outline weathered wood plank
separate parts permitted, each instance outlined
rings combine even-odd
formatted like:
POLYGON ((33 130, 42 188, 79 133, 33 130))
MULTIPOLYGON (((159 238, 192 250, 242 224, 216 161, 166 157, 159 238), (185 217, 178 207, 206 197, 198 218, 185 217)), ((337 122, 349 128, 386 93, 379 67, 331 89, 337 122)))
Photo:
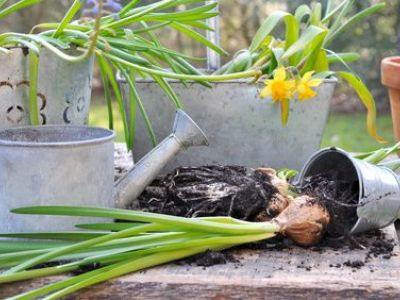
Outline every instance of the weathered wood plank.
MULTIPOLYGON (((87 289, 74 295, 70 299, 182 299, 186 298, 201 299, 286 299, 290 298, 303 299, 318 299, 325 297, 332 299, 400 299, 400 249, 398 245, 394 249, 395 256, 390 259, 386 259, 381 256, 373 258, 359 269, 342 266, 347 261, 359 260, 364 261, 367 251, 360 249, 354 250, 344 249, 338 250, 325 250, 321 253, 298 247, 293 247, 281 251, 275 250, 236 250, 231 252, 239 262, 229 262, 223 265, 216 265, 206 268, 193 265, 182 265, 173 263, 122 277, 87 289), (331 266, 341 264, 340 269, 331 266)), ((8 297, 55 280, 66 278, 62 276, 0 286, 0 298, 8 297)), ((389 227, 386 231, 390 235, 394 236, 394 229, 389 227)))

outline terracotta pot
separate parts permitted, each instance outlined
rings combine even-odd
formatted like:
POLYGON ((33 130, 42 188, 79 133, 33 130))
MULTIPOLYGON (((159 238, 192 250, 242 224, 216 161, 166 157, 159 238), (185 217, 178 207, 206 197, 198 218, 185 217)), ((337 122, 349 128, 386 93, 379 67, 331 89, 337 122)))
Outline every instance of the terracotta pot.
POLYGON ((400 56, 395 57, 389 57, 382 60, 381 67, 381 78, 383 85, 388 86, 391 107, 392 117, 394 130, 394 134, 397 141, 400 141, 400 56))

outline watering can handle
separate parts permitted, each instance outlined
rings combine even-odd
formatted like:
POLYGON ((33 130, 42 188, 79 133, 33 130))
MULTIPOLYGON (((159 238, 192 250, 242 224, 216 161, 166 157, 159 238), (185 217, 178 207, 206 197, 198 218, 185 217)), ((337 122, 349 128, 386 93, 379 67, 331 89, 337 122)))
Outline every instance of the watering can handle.
MULTIPOLYGON (((220 20, 218 16, 216 16, 216 17, 208 19, 207 20, 207 25, 213 29, 215 31, 207 31, 207 39, 211 42, 216 45, 220 45, 220 20)), ((210 70, 214 71, 220 68, 221 64, 221 58, 219 54, 212 50, 208 48, 207 49, 207 69, 210 70)), ((209 4, 218 3, 218 0, 207 0, 205 4, 209 4)), ((215 9, 216 13, 220 10, 218 5, 215 9)))

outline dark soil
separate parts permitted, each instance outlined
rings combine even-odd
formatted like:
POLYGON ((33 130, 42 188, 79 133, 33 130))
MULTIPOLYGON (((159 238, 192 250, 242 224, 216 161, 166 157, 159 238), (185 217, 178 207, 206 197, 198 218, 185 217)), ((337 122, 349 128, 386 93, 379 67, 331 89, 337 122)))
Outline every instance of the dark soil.
MULTIPOLYGON (((179 168, 169 175, 156 179, 139 198, 140 209, 147 211, 187 217, 216 216, 229 216, 250 221, 256 220, 258 215, 267 213, 270 218, 276 216, 276 212, 270 209, 270 201, 278 191, 270 182, 270 178, 264 174, 252 169, 236 166, 208 166, 204 167, 191 167, 179 168)), ((297 189, 298 193, 305 194, 320 200, 322 205, 329 211, 332 220, 328 227, 324 239, 316 246, 309 249, 322 253, 327 250, 338 250, 344 252, 362 248, 368 250, 364 258, 332 265, 332 268, 350 267, 357 270, 374 257, 391 258, 395 244, 394 240, 386 238, 381 231, 370 232, 363 235, 354 237, 349 235, 349 231, 355 224, 357 220, 358 190, 358 182, 339 180, 334 172, 327 174, 321 174, 306 179, 302 187, 297 189)), ((227 251, 220 252, 210 251, 182 261, 185 263, 206 267, 217 264, 224 264, 233 259, 227 251)), ((255 249, 284 251, 296 247, 291 240, 280 236, 268 240, 236 247, 240 249, 255 249)), ((309 266, 299 265, 299 268, 305 268, 311 270, 309 266)))
POLYGON ((140 210, 186 217, 223 216, 228 216, 245 220, 255 220, 261 215, 266 215, 270 218, 274 217, 277 213, 269 204, 278 190, 271 183, 270 177, 256 170, 238 166, 205 166, 203 167, 184 167, 178 168, 170 174, 158 178, 149 186, 145 190, 138 199, 140 210))
POLYGON ((209 267, 209 266, 225 264, 229 262, 233 263, 237 263, 238 261, 239 260, 235 259, 231 253, 227 251, 211 251, 211 250, 204 253, 182 260, 179 261, 178 264, 202 266, 203 267, 209 267))
POLYGON ((299 193, 305 194, 320 200, 323 205, 328 211, 331 217, 331 223, 327 226, 326 233, 327 237, 335 237, 346 236, 355 224, 357 220, 358 194, 358 181, 345 181, 336 179, 334 173, 330 173, 306 178, 302 187, 298 189, 299 193))

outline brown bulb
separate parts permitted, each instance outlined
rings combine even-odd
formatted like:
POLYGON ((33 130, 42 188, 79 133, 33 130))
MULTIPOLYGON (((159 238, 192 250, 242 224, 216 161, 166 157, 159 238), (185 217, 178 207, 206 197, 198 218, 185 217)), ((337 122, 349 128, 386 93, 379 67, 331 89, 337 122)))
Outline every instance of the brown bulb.
POLYGON ((330 221, 330 216, 327 210, 323 207, 318 199, 307 196, 301 196, 294 199, 282 213, 272 220, 275 223, 281 227, 281 233, 290 238, 299 245, 306 246, 316 245, 322 238, 326 228, 330 221))

